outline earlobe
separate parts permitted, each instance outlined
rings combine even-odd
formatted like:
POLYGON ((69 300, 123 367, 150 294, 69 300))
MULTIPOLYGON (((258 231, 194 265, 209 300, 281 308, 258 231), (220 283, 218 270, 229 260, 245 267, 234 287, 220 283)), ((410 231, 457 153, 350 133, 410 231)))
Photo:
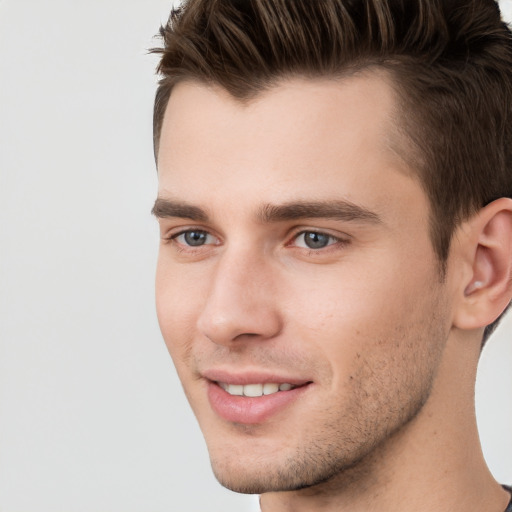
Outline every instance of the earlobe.
POLYGON ((512 297, 512 199, 506 198, 501 198, 484 207, 478 214, 467 222, 466 231, 468 233, 465 251, 471 266, 470 278, 463 284, 463 295, 455 313, 454 326, 467 330, 485 327, 498 318, 508 305, 512 297))

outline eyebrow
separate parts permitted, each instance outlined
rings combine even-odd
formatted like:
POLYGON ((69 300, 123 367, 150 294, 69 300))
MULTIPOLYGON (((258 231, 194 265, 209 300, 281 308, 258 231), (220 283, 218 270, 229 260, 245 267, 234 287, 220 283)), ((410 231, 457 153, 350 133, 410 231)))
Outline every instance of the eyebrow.
POLYGON ((346 200, 333 200, 331 201, 296 201, 279 205, 264 205, 260 212, 259 217, 263 222, 276 222, 301 219, 306 218, 320 218, 345 221, 359 221, 374 224, 379 224, 382 222, 378 214, 368 209, 346 200))
POLYGON ((151 212, 156 218, 170 218, 174 217, 187 219, 198 222, 204 222, 208 221, 208 216, 204 210, 196 206, 191 205, 181 201, 172 200, 158 197, 155 202, 151 212))
MULTIPOLYGON (((356 221, 373 224, 378 224, 382 223, 381 219, 378 214, 366 208, 346 200, 333 200, 329 201, 295 201, 278 205, 270 204, 263 205, 258 213, 257 218, 260 222, 269 223, 288 221, 310 218, 320 219, 318 218, 346 221, 356 221)), ((209 222, 209 215, 201 208, 182 201, 158 197, 155 202, 151 213, 158 218, 170 218, 174 217, 187 219, 197 222, 209 222)))

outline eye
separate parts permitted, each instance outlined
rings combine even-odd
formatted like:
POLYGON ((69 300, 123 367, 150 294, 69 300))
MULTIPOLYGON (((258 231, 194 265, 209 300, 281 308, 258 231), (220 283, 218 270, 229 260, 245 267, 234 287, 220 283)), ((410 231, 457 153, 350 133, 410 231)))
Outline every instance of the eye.
POLYGON ((214 236, 205 231, 199 230, 189 230, 176 234, 171 238, 176 241, 182 245, 192 247, 199 247, 205 245, 215 244, 217 240, 214 236))
POLYGON ((321 249, 333 244, 337 243, 339 240, 333 236, 324 233, 313 231, 303 231, 296 236, 294 245, 298 247, 316 250, 321 249))

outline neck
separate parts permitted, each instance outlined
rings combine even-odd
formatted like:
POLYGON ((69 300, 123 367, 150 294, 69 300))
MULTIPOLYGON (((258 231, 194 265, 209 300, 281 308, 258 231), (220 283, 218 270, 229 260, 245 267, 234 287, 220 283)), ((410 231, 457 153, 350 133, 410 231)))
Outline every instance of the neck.
POLYGON ((510 497, 494 479, 487 468, 481 449, 477 430, 474 406, 474 386, 479 350, 478 343, 465 343, 455 335, 449 343, 430 396, 420 413, 399 431, 391 436, 368 457, 329 481, 316 486, 296 491, 263 494, 261 498, 261 512, 298 512, 314 510, 320 512, 338 511, 365 512, 376 510, 383 512, 450 512, 454 510, 463 510, 467 512, 504 512, 510 497))

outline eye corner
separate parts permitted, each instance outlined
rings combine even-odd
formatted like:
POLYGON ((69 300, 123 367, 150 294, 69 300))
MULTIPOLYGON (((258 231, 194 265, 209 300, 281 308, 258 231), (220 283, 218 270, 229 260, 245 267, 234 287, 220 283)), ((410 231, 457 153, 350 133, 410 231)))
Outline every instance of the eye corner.
POLYGON ((330 233, 321 230, 309 229, 303 229, 295 234, 294 234, 288 245, 301 248, 315 251, 316 250, 320 250, 343 241, 341 238, 330 233))
POLYGON ((337 259, 343 254, 347 247, 351 242, 351 236, 347 234, 332 230, 313 227, 298 227, 288 238, 289 241, 285 244, 285 248, 293 251, 300 258, 306 258, 312 261, 331 261, 332 257, 337 259))
POLYGON ((201 227, 191 227, 182 227, 174 230, 170 230, 165 237, 168 242, 172 244, 175 248, 181 252, 191 252, 204 251, 215 247, 222 244, 220 238, 209 230, 201 227))

